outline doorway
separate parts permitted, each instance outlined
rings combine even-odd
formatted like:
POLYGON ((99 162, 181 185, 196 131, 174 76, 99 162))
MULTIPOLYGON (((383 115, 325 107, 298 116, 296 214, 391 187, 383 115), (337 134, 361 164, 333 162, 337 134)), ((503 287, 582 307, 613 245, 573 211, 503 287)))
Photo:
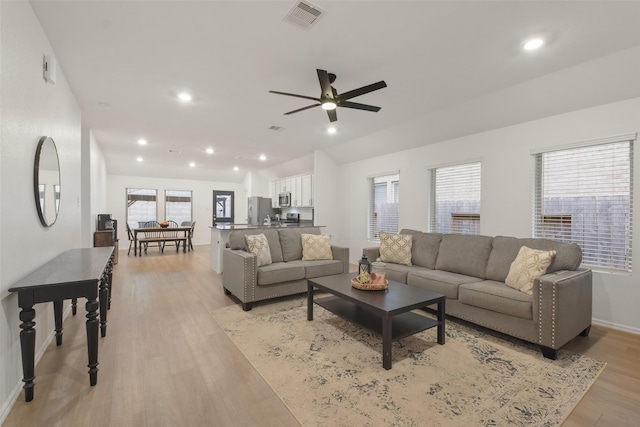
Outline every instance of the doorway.
POLYGON ((225 191, 213 190, 213 223, 214 227, 218 223, 234 223, 234 191, 225 191))

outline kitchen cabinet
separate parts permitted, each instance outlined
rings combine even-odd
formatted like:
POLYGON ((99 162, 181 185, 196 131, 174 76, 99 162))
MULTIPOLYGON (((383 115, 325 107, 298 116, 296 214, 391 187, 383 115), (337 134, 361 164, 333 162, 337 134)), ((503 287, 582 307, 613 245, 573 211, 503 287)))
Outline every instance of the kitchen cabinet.
POLYGON ((308 206, 313 207, 313 175, 309 174, 310 175, 304 175, 300 177, 301 185, 301 206, 308 206))
POLYGON ((272 199, 274 207, 278 207, 279 203, 278 198, 279 193, 291 192, 291 207, 313 207, 313 174, 309 174, 299 176, 286 178, 272 182, 272 199))

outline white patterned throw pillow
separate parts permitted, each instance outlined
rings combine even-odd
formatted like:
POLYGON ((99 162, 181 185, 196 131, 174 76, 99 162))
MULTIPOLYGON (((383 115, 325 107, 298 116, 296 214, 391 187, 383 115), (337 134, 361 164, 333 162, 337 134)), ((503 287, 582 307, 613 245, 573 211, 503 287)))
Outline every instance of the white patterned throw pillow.
POLYGON ((516 258, 512 263, 508 274, 505 280, 506 285, 532 296, 533 284, 535 279, 543 275, 553 260, 556 254, 556 250, 547 251, 537 250, 522 246, 516 258))
POLYGON ((384 232, 380 232, 380 259, 382 262, 386 262, 406 265, 411 266, 411 252, 413 239, 411 235, 393 234, 384 232))
POLYGON ((302 260, 332 260, 333 258, 330 241, 330 236, 326 235, 305 234, 301 234, 302 250, 303 255, 302 260))
POLYGON ((267 239, 265 235, 261 233, 262 234, 250 235, 244 235, 245 239, 249 252, 255 254, 257 258, 257 263, 258 267, 271 264, 272 260, 270 252, 270 248, 267 239))

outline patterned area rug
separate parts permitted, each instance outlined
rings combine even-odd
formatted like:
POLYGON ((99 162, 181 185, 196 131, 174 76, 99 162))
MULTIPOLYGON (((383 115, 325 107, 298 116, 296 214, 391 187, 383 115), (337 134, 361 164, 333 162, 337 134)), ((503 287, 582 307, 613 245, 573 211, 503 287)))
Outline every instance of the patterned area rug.
POLYGON ((435 328, 393 343, 393 366, 391 370, 383 370, 380 338, 344 321, 318 306, 314 305, 314 321, 306 321, 306 299, 299 297, 270 304, 257 304, 250 312, 244 312, 238 305, 212 311, 212 315, 232 340, 304 426, 528 426, 556 426, 562 423, 605 367, 604 363, 562 350, 555 361, 544 359, 536 346, 449 320, 446 326, 446 345, 437 345, 435 328))

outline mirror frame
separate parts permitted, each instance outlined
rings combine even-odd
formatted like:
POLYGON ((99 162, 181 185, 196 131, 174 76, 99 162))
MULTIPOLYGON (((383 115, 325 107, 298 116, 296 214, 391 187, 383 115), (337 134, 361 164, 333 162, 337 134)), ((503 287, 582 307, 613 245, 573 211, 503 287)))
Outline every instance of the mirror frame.
MULTIPOLYGON (((59 212, 59 200, 56 204, 56 193, 55 189, 56 185, 60 190, 60 163, 57 148, 52 138, 48 136, 42 136, 38 143, 35 156, 34 169, 34 192, 36 207, 40 221, 44 227, 51 227, 57 220, 59 212), (55 158, 55 162, 57 166, 57 186, 54 182, 54 188, 52 188, 54 200, 53 209, 54 207, 55 215, 52 221, 48 223, 44 207, 41 203, 39 186, 40 184, 40 170, 42 151, 46 146, 45 144, 51 144, 55 158)), ((61 191, 57 191, 58 194, 61 191)))

